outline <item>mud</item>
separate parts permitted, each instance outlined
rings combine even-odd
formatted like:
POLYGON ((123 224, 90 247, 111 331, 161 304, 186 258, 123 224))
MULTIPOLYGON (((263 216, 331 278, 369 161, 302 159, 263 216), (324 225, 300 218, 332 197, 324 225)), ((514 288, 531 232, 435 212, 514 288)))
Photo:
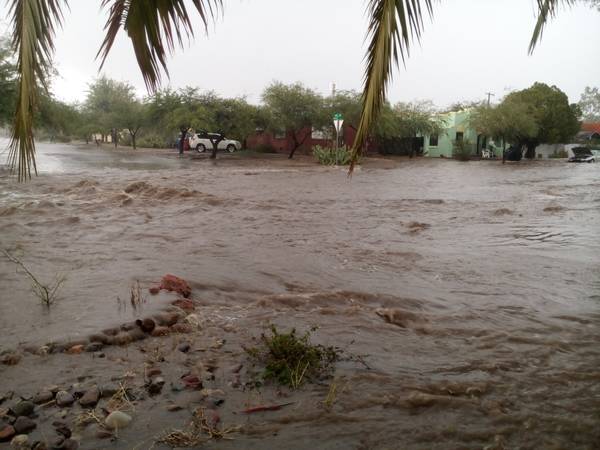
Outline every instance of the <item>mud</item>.
MULTIPOLYGON (((217 408, 223 425, 241 426, 231 439, 207 444, 212 448, 337 448, 592 449, 600 447, 600 288, 597 256, 600 252, 600 166, 537 161, 503 165, 490 161, 464 163, 436 160, 368 160, 350 180, 343 169, 318 167, 308 157, 291 162, 272 156, 259 159, 224 155, 215 163, 203 157, 178 159, 172 154, 41 145, 40 166, 49 170, 23 186, 0 174, 0 244, 46 281, 58 273, 68 275, 59 300, 49 312, 40 306, 23 274, 5 259, 0 259, 0 350, 18 349, 23 356, 15 366, 0 366, 0 390, 31 396, 49 384, 108 383, 123 379, 142 392, 146 369, 160 368, 169 385, 193 367, 213 368, 204 388, 223 390, 226 402, 217 408), (291 392, 272 386, 253 389, 242 346, 252 342, 269 323, 305 330, 318 325, 314 340, 339 347, 361 358, 339 363, 334 377, 291 392), (126 346, 105 348, 106 359, 89 354, 30 355, 22 349, 64 339, 72 341, 160 312, 174 300, 173 294, 148 295, 141 311, 120 307, 137 279, 146 293, 168 272, 188 280, 200 330, 150 338, 126 346), (238 413, 250 405, 295 402, 282 410, 245 416, 238 413), (331 407, 323 406, 333 383, 337 393, 331 407), (188 354, 173 350, 184 340, 193 348, 188 354), (243 364, 238 375, 231 368, 243 364)), ((97 441, 93 425, 76 432, 82 448, 150 448, 161 430, 185 427, 193 409, 207 404, 206 393, 165 390, 161 396, 138 398, 132 424, 113 441, 97 441), (169 403, 182 406, 181 411, 167 412, 169 403)), ((47 433, 60 411, 52 406, 40 411, 39 433, 47 433)), ((76 420, 76 406, 66 419, 76 420)))

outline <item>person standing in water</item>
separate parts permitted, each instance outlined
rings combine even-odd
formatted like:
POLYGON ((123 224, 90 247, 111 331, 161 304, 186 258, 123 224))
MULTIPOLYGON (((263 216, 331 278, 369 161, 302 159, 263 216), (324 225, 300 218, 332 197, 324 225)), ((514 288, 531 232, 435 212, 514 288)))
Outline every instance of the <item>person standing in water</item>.
POLYGON ((181 158, 183 157, 184 145, 185 140, 187 133, 187 127, 183 126, 180 127, 181 135, 178 144, 179 157, 181 158))

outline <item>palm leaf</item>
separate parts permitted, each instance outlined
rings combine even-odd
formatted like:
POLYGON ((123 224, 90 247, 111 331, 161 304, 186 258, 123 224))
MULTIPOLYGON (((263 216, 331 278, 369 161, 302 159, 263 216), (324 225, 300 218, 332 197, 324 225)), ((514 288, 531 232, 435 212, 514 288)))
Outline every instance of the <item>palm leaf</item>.
POLYGON ((32 168, 37 175, 37 170, 35 162, 35 146, 33 134, 33 120, 40 88, 47 89, 47 81, 51 64, 51 60, 54 49, 53 41, 55 34, 55 26, 62 23, 61 3, 66 4, 66 0, 10 0, 9 14, 12 18, 13 29, 11 46, 17 57, 17 81, 18 87, 17 102, 9 147, 8 164, 12 171, 16 170, 19 182, 31 177, 32 168))
POLYGON ((538 10, 538 17, 529 47, 529 53, 531 54, 537 44, 541 39, 543 34, 544 28, 550 18, 554 18, 561 3, 562 3, 568 6, 575 4, 576 0, 537 0, 538 10))
MULTIPOLYGON (((161 82, 161 67, 168 76, 166 61, 167 53, 172 53, 176 42, 183 47, 183 36, 192 37, 194 33, 194 28, 187 9, 185 0, 102 0, 102 7, 109 7, 109 17, 105 26, 106 36, 96 57, 101 57, 101 67, 103 66, 121 27, 125 30, 132 43, 137 61, 148 89, 155 92, 161 82)), ((222 7, 222 0, 190 0, 199 14, 205 30, 209 19, 222 7)))
POLYGON ((364 145, 384 103, 388 84, 391 77, 393 64, 398 64, 399 55, 404 62, 409 53, 411 42, 415 39, 419 41, 423 27, 423 4, 429 15, 432 15, 432 0, 370 0, 367 8, 370 18, 367 36, 370 40, 366 56, 367 64, 365 75, 364 89, 361 100, 362 104, 362 112, 352 150, 350 169, 351 173, 364 145))

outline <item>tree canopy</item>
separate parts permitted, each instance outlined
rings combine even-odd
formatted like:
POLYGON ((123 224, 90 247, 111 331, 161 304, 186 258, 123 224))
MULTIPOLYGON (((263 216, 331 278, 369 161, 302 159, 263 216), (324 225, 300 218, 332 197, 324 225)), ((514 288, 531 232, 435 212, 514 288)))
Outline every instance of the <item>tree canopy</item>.
POLYGON ((328 123, 328 116, 321 96, 313 90, 300 83, 286 85, 280 82, 274 82, 265 89, 262 95, 263 102, 270 112, 271 119, 268 127, 275 132, 284 133, 294 141, 288 158, 293 158, 295 151, 311 136, 310 129, 312 127, 319 129, 328 123), (305 132, 308 127, 309 131, 305 132))
POLYGON ((600 122, 600 91, 598 87, 586 87, 584 91, 581 96, 580 100, 578 104, 582 112, 583 119, 590 122, 600 122))
POLYGON ((571 140, 579 130, 580 126, 579 119, 581 112, 579 107, 575 104, 569 104, 567 95, 555 86, 549 86, 543 83, 536 83, 530 88, 509 93, 497 107, 482 106, 477 109, 470 121, 477 131, 488 136, 501 138, 528 148, 528 156, 532 157, 535 147, 542 143, 565 143, 571 140))

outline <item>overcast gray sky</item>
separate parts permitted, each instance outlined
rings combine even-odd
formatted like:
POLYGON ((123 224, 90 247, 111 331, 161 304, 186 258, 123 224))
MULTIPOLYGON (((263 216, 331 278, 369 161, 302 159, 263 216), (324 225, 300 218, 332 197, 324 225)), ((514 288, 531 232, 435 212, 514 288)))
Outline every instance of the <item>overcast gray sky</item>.
MULTIPOLYGON (((559 17, 551 22, 533 56, 526 54, 535 19, 535 0, 442 0, 435 5, 433 21, 427 20, 421 45, 415 47, 406 65, 395 72, 389 95, 391 102, 431 98, 439 107, 463 99, 481 99, 487 91, 495 92, 497 101, 510 90, 526 88, 536 81, 555 84, 567 93, 572 101, 577 101, 584 87, 600 85, 600 12, 582 5, 562 11, 559 17)), ((225 10, 205 36, 199 17, 196 37, 189 46, 176 52, 169 65, 172 78, 164 82, 174 87, 192 85, 215 91, 224 96, 246 96, 250 102, 258 102, 263 88, 273 80, 288 82, 300 81, 323 93, 328 92, 331 81, 335 81, 339 89, 360 89, 362 85, 366 22, 365 0, 224 0, 225 10)), ((71 11, 66 13, 64 29, 58 33, 56 63, 61 76, 54 82, 54 90, 59 98, 71 101, 83 100, 87 85, 97 74, 98 63, 94 58, 102 39, 106 12, 99 10, 100 0, 70 0, 71 11)), ((143 94, 144 86, 129 43, 123 36, 115 46, 103 71, 108 77, 131 82, 143 94)))

